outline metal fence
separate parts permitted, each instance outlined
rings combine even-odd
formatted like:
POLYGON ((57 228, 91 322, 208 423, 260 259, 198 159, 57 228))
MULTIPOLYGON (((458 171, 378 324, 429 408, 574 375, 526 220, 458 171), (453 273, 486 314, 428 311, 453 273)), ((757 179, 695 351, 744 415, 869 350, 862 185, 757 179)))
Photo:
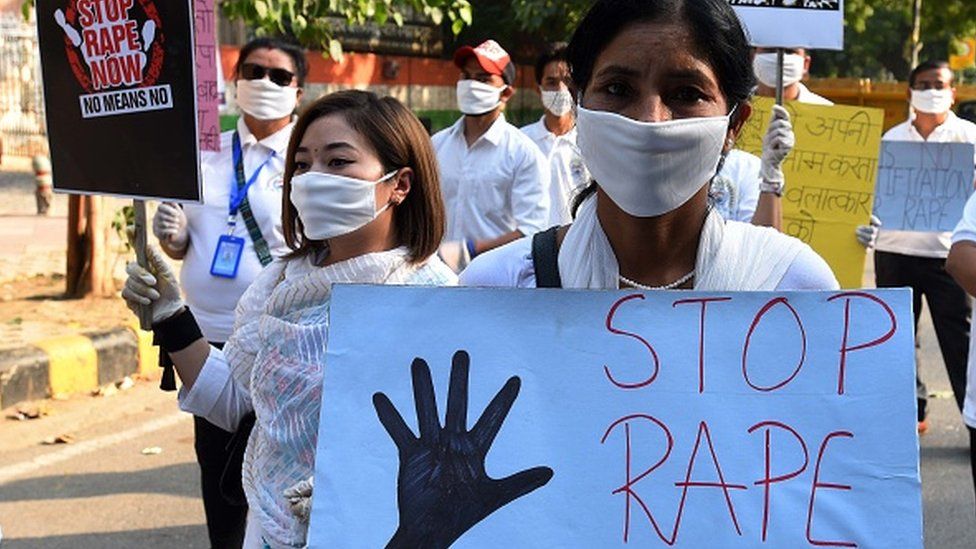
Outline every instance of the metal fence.
POLYGON ((29 156, 47 152, 47 146, 41 78, 36 30, 33 24, 26 22, 17 14, 0 14, 0 143, 2 154, 17 156, 29 156))

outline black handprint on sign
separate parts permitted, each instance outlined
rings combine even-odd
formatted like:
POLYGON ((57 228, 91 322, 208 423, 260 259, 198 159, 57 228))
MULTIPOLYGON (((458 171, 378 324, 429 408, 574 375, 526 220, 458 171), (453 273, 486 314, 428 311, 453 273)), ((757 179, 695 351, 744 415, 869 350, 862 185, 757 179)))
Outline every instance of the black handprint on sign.
POLYGON ((382 393, 373 394, 373 403, 380 421, 399 450, 398 496, 399 526, 386 548, 444 549, 448 547, 473 526, 501 507, 547 484, 553 475, 552 468, 538 467, 523 471, 502 479, 489 478, 485 470, 485 458, 519 392, 520 378, 512 376, 494 397, 471 430, 467 429, 469 355, 459 350, 453 357, 445 423, 442 429, 437 414, 437 408, 429 366, 419 357, 412 362, 411 371, 420 436, 416 437, 386 395, 382 393))

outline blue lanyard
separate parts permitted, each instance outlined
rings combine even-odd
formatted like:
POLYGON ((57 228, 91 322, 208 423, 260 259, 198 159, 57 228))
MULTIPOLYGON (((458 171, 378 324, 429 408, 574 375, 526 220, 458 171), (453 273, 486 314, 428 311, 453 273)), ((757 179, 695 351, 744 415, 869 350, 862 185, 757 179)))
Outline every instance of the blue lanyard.
POLYGON ((233 135, 233 161, 235 169, 235 185, 231 186, 229 209, 229 216, 228 220, 229 224, 233 225, 238 211, 241 205, 246 198, 248 189, 255 183, 263 168, 277 155, 273 150, 265 161, 260 165, 246 182, 244 180, 243 156, 239 134, 235 131, 233 135))

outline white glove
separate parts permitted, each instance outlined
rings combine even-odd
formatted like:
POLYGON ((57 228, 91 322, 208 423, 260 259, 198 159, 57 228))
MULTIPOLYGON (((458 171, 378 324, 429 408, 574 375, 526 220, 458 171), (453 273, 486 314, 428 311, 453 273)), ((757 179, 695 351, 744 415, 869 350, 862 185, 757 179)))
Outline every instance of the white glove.
POLYGON ((438 249, 438 255, 442 261, 452 269, 455 273, 459 273, 470 263, 471 259, 466 240, 457 240, 455 241, 449 241, 442 243, 438 249))
POLYGON ((761 189, 770 192, 781 194, 785 180, 784 174, 781 168, 783 162, 795 144, 795 137, 788 111, 782 106, 774 105, 768 129, 763 139, 760 174, 761 182, 765 184, 761 189))
POLYGON ((175 204, 171 203, 163 202, 159 206, 154 216, 152 225, 153 233, 160 241, 164 241, 173 248, 180 250, 185 249, 188 244, 189 237, 187 225, 187 218, 182 208, 175 204))
POLYGON ((870 219, 870 224, 858 226, 855 231, 856 238, 860 244, 866 248, 870 249, 874 247, 882 224, 881 220, 873 214, 870 219))
POLYGON ((138 314, 139 306, 152 304, 152 320, 154 324, 171 317, 178 313, 184 307, 175 273, 165 260, 161 252, 157 247, 149 245, 146 251, 151 270, 155 272, 155 276, 141 267, 135 262, 128 262, 126 269, 128 275, 121 295, 131 310, 138 314))
POLYGON ((314 485, 314 478, 310 476, 307 480, 303 480, 284 490, 282 494, 288 501, 290 509, 295 516, 302 522, 307 523, 310 515, 311 505, 311 498, 314 485))

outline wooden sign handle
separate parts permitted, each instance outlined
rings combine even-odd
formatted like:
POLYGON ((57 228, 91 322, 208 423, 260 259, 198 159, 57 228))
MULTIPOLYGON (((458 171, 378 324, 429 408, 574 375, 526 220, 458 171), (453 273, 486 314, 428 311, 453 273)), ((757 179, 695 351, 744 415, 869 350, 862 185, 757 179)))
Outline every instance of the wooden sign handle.
MULTIPOLYGON (((148 260, 146 251, 147 243, 147 219, 145 202, 142 200, 133 200, 134 218, 134 237, 132 245, 135 251, 138 264, 147 271, 151 271, 148 260)), ((151 330, 152 320, 152 304, 140 306, 139 315, 140 328, 147 331, 151 330)))
POLYGON ((784 97, 784 80, 783 75, 785 50, 782 48, 777 48, 777 71, 776 88, 775 101, 777 105, 783 105, 784 97))

